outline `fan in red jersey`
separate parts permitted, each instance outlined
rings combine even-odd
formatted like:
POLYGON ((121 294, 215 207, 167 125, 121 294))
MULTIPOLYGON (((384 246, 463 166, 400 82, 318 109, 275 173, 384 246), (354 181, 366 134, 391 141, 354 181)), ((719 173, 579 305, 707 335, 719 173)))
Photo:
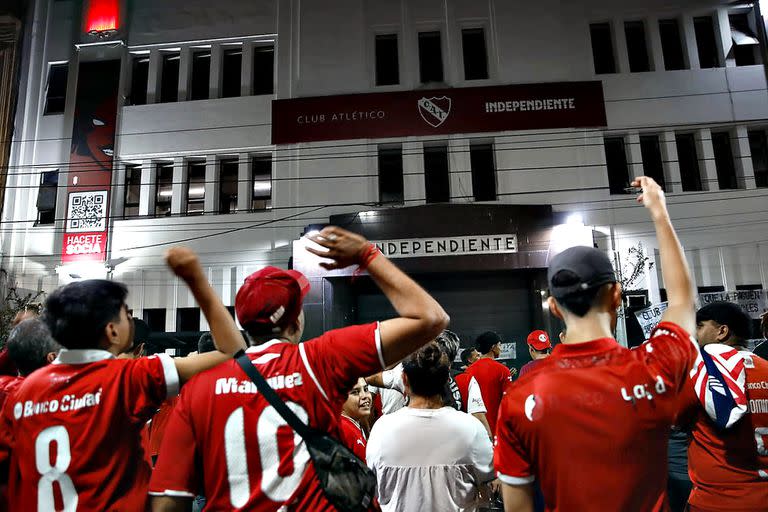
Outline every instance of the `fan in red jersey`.
POLYGON ((520 370, 520 377, 522 377, 534 368, 542 360, 546 358, 551 354, 552 346, 549 336, 544 330, 535 330, 528 335, 527 339, 527 343, 530 355, 532 360, 524 365, 520 370))
MULTIPOLYGON (((333 261, 321 264, 328 270, 357 264, 368 271, 400 316, 391 320, 333 330, 311 340, 300 343, 304 327, 303 301, 311 286, 300 272, 267 267, 249 276, 236 295, 236 314, 253 345, 245 352, 280 397, 299 418, 314 428, 339 436, 339 415, 348 394, 360 375, 369 375, 397 362, 439 334, 449 319, 439 304, 362 237, 336 227, 328 227, 310 239, 324 249, 307 248, 310 252, 333 261)), ((230 361, 197 377, 185 387, 170 420, 150 487, 154 512, 182 510, 199 490, 204 495, 211 510, 306 511, 334 511, 320 486, 305 443, 262 396, 236 362, 230 361)))
MULTIPOLYGON (((133 322, 125 301, 128 290, 120 283, 103 280, 87 280, 73 283, 54 291, 47 299, 43 318, 54 339, 65 347, 54 362, 28 376, 5 405, 0 432, 0 467, 9 476, 10 510, 144 510, 146 503, 150 468, 141 448, 140 433, 146 422, 164 400, 178 393, 179 385, 197 373, 228 359, 229 355, 221 352, 174 360, 164 355, 134 359, 115 359, 117 355, 130 349, 133 342, 133 322)), ((220 349, 233 354, 245 344, 228 312, 212 290, 194 253, 185 248, 174 248, 167 255, 168 263, 188 284, 210 324, 220 349)))
POLYGON ((638 199, 648 209, 655 226, 669 305, 662 321, 645 344, 633 352, 619 345, 612 336, 623 294, 610 261, 604 253, 591 247, 573 247, 553 257, 548 268, 549 310, 567 324, 567 336, 563 343, 555 347, 551 355, 509 387, 500 408, 496 435, 495 466, 502 485, 506 511, 533 510, 533 481, 538 478, 548 511, 666 511, 667 438, 675 416, 679 394, 699 353, 689 334, 695 326, 692 285, 686 259, 670 222, 662 189, 651 179, 643 176, 633 182, 644 190, 638 199))
POLYGON ((512 380, 514 374, 509 368, 495 360, 501 354, 501 338, 497 333, 489 331, 482 334, 476 339, 475 345, 477 350, 481 355, 479 359, 468 367, 465 373, 469 378, 474 378, 479 386, 484 404, 487 410, 486 417, 491 434, 495 434, 498 412, 502 397, 505 390, 512 380))
POLYGON ((361 424, 371 415, 372 397, 364 378, 359 378, 358 381, 349 393, 346 401, 343 406, 342 414, 340 422, 340 440, 363 461, 365 461, 366 451, 366 435, 361 424))
POLYGON ((695 369, 683 395, 678 426, 691 430, 692 436, 688 451, 690 476, 693 483, 693 489, 689 497, 689 509, 693 512, 748 512, 765 509, 768 504, 768 393, 768 362, 747 350, 746 341, 750 336, 752 319, 737 304, 726 302, 715 302, 702 307, 697 313, 697 339, 702 348, 703 360, 695 369))

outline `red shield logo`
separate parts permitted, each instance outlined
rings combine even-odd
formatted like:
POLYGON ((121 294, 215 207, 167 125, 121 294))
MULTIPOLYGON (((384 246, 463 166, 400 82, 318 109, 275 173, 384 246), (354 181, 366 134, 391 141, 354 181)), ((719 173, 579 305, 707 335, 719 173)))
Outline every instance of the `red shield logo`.
POLYGON ((443 124, 450 114, 451 106, 451 98, 444 96, 440 97, 434 97, 428 98, 424 97, 418 100, 418 106, 419 112, 423 120, 431 126, 435 128, 443 124))

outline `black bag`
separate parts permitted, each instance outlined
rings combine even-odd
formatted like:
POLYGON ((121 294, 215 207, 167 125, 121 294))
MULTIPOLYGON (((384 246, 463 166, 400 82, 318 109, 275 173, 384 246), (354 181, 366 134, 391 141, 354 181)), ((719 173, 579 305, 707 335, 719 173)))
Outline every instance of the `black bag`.
POLYGON ((303 423, 285 404, 255 367, 243 350, 234 355, 237 363, 254 383, 262 395, 276 410, 294 431, 302 437, 306 444, 322 489, 329 502, 342 512, 367 512, 373 501, 376 484, 375 475, 353 452, 334 438, 303 423))

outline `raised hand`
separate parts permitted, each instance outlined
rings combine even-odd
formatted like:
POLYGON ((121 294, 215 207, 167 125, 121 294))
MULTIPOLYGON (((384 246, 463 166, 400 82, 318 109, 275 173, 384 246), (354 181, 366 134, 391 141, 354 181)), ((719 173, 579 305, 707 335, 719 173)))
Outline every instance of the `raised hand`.
POLYGON ((656 219, 668 215, 665 196, 663 189, 652 178, 644 176, 636 177, 631 185, 634 187, 642 188, 642 193, 637 197, 637 201, 645 206, 651 214, 652 218, 656 219))
POLYGON ((363 237, 359 235, 335 226, 330 226, 325 228, 319 233, 309 237, 309 239, 327 250, 323 251, 310 247, 306 247, 307 251, 319 257, 334 260, 330 263, 320 263, 322 267, 328 270, 342 269, 355 264, 360 264, 372 245, 363 237))
POLYGON ((174 274, 187 281, 195 277, 198 277, 202 270, 196 253, 187 247, 180 246, 170 248, 165 255, 166 262, 174 274))

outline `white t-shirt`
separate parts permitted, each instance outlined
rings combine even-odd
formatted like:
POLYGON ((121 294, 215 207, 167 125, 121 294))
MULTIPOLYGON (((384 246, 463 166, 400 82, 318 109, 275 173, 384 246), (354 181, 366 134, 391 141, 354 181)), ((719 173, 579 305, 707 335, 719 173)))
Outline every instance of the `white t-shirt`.
POLYGON ((367 464, 376 473, 378 496, 383 512, 398 511, 408 512, 443 511, 474 511, 478 504, 478 486, 494 479, 493 462, 493 448, 483 425, 474 417, 449 407, 438 409, 418 409, 408 407, 382 417, 374 425, 367 446, 367 464))
POLYGON ((475 377, 471 377, 468 387, 467 408, 467 412, 470 414, 487 413, 487 409, 483 400, 480 387, 475 377))

